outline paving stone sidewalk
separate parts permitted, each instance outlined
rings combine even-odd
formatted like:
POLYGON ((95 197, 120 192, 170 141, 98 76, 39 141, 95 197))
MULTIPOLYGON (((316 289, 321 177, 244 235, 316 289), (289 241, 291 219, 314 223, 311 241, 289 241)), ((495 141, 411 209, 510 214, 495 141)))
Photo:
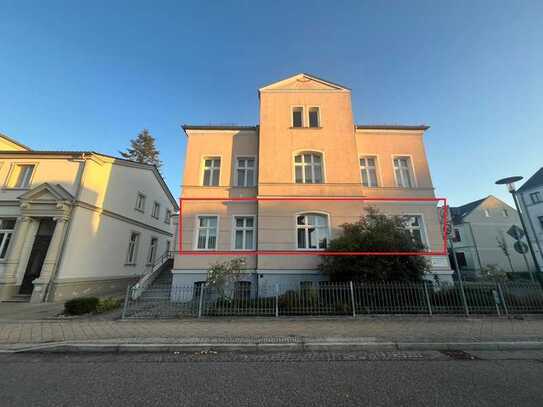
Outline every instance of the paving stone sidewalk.
POLYGON ((257 338, 261 341, 284 342, 296 341, 296 338, 332 338, 338 340, 348 340, 348 338, 365 338, 369 341, 421 342, 456 341, 543 341, 543 319, 534 318, 518 319, 480 318, 454 318, 418 317, 376 318, 353 318, 322 319, 264 319, 220 319, 148 321, 67 320, 21 321, 0 321, 0 345, 35 344, 70 341, 136 343, 164 342, 181 343, 206 341, 216 343, 222 341, 238 342, 246 338, 257 338))

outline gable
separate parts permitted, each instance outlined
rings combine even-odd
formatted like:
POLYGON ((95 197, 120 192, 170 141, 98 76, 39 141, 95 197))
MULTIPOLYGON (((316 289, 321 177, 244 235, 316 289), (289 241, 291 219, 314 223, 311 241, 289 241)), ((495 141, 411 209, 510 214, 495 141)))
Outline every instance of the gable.
POLYGON ((7 136, 1 133, 0 134, 0 151, 28 151, 31 149, 26 146, 7 136))
POLYGON ((349 91, 348 89, 340 85, 318 78, 314 76, 302 73, 271 84, 260 88, 259 91, 298 91, 303 90, 314 91, 312 90, 321 91, 349 91))
POLYGON ((30 201, 34 202, 39 201, 45 202, 62 201, 71 201, 75 198, 59 184, 55 185, 44 183, 26 192, 19 197, 20 200, 25 201, 30 201))

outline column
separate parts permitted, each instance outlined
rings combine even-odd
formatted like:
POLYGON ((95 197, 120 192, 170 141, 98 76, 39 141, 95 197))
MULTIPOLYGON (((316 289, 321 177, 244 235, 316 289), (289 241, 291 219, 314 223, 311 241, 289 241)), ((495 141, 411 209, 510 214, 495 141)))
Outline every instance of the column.
POLYGON ((39 302, 44 302, 47 289, 47 287, 50 283, 51 278, 55 273, 65 234, 66 226, 68 218, 63 216, 55 218, 56 224, 52 238, 41 270, 40 277, 33 281, 34 288, 30 302, 34 303, 39 302))

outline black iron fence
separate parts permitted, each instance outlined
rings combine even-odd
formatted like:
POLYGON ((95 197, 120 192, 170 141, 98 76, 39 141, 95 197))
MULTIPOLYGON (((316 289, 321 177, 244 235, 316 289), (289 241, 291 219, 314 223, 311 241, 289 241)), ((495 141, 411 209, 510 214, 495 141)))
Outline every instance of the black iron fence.
POLYGON ((133 295, 132 288, 128 289, 123 312, 123 318, 165 318, 188 317, 237 316, 305 316, 389 314, 456 314, 460 315, 481 314, 497 315, 543 313, 543 290, 538 282, 527 282, 511 281, 509 282, 489 283, 469 282, 449 284, 417 283, 358 283, 354 282, 338 283, 322 282, 316 285, 298 287, 275 285, 262 286, 240 290, 222 289, 200 285, 193 287, 159 286, 148 289, 139 295, 133 295))

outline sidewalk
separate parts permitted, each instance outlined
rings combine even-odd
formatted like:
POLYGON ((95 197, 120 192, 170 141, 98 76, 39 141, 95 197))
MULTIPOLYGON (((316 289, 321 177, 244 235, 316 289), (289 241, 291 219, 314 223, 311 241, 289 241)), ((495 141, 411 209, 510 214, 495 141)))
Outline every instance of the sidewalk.
POLYGON ((500 342, 505 349, 516 343, 527 347, 543 349, 543 319, 537 318, 517 319, 442 317, 403 317, 389 317, 318 319, 278 319, 272 318, 220 319, 149 321, 66 320, 26 321, 0 321, 0 350, 22 350, 38 345, 50 348, 59 345, 72 347, 86 345, 116 346, 117 351, 119 345, 140 345, 144 344, 161 345, 193 345, 201 347, 218 347, 227 345, 304 344, 336 344, 340 345, 353 344, 398 349, 409 344, 428 344, 427 349, 435 349, 430 345, 453 348, 455 344, 472 344, 485 349, 500 342))

